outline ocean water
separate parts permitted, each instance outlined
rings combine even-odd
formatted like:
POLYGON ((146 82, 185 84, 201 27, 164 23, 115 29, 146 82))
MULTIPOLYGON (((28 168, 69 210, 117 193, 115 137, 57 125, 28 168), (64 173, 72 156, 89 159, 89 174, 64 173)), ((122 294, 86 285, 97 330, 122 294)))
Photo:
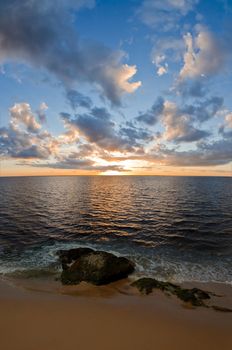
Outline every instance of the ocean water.
POLYGON ((125 176, 84 176, 82 177, 34 177, 0 178, 0 275, 39 269, 52 271, 58 269, 56 251, 59 249, 86 246, 104 250, 128 257, 136 262, 136 276, 154 276, 159 279, 178 282, 187 281, 214 281, 232 284, 232 178, 214 177, 161 177, 125 176))

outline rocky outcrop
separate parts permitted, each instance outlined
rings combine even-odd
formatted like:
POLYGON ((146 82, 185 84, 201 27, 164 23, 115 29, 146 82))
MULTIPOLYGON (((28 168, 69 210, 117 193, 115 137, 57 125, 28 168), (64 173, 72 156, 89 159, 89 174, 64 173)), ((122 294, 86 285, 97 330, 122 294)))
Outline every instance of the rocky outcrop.
MULTIPOLYGON (((103 285, 128 277, 128 275, 134 272, 135 267, 134 263, 124 257, 118 257, 110 253, 102 251, 96 251, 90 248, 74 248, 76 249, 65 250, 61 250, 57 252, 60 261, 62 265, 63 270, 60 278, 63 284, 67 285, 74 284, 78 284, 83 281, 91 283, 95 285, 103 285)), ((143 294, 150 294, 154 289, 158 289, 169 295, 173 295, 181 300, 194 306, 201 306, 208 307, 221 312, 232 312, 232 310, 221 306, 211 305, 204 302, 212 297, 210 296, 219 296, 213 293, 204 291, 198 288, 187 289, 173 283, 160 281, 153 278, 141 278, 131 284, 131 286, 135 287, 143 294)))
POLYGON ((140 292, 144 294, 150 294, 153 290, 154 289, 159 289, 166 293, 175 295, 180 299, 185 302, 187 302, 193 305, 194 306, 206 306, 203 300, 210 299, 210 297, 209 293, 197 288, 188 289, 182 288, 180 286, 167 282, 158 281, 158 280, 151 278, 142 278, 132 283, 132 286, 137 287, 140 292))
POLYGON ((96 285, 101 285, 105 284, 125 278, 134 271, 134 265, 131 261, 126 258, 122 257, 118 257, 110 253, 102 251, 94 251, 89 248, 80 248, 73 250, 59 253, 63 268, 63 271, 61 275, 61 280, 63 284, 77 284, 83 281, 89 282, 96 285), (74 260, 75 260, 70 266, 68 264, 74 260))

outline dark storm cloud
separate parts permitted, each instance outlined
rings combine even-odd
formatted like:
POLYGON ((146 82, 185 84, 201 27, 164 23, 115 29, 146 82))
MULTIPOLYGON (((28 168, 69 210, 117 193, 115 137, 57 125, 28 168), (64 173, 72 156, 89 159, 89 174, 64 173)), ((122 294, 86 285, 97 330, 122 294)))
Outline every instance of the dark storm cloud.
POLYGON ((90 83, 95 83, 101 87, 103 94, 115 104, 120 104, 120 97, 123 92, 133 92, 140 84, 127 81, 136 73, 136 68, 133 66, 122 65, 121 62, 125 54, 120 51, 114 51, 100 44, 89 44, 82 43, 77 34, 75 29, 73 13, 71 9, 77 9, 83 6, 89 6, 93 5, 93 1, 77 1, 27 0, 0 0, 0 62, 11 61, 28 63, 39 68, 44 68, 61 80, 67 87, 74 84, 78 81, 86 81, 90 83))

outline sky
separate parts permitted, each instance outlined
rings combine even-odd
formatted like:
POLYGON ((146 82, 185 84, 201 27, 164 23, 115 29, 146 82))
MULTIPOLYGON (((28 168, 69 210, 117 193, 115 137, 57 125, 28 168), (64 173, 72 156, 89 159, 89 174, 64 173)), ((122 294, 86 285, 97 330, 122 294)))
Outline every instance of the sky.
POLYGON ((0 176, 65 175, 155 175, 232 176, 232 0, 39 0, 0 0, 0 176))

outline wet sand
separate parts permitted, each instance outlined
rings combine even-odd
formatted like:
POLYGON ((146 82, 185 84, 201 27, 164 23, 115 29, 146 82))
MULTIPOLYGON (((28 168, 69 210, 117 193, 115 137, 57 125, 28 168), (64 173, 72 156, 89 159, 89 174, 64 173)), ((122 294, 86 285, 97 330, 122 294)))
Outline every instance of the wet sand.
MULTIPOLYGON (((174 298, 169 298, 158 291, 149 296, 140 296, 135 290, 131 291, 125 282, 113 284, 106 287, 95 287, 85 284, 77 287, 63 288, 57 282, 52 284, 48 281, 30 283, 26 282, 19 287, 13 284, 0 282, 0 348, 4 350, 68 350, 75 349, 86 350, 90 349, 113 350, 154 350, 197 350, 220 350, 226 350, 231 348, 232 336, 232 313, 217 312, 211 309, 201 308, 194 309, 184 306, 174 298)), ((223 287, 215 286, 216 292, 224 293, 223 301, 220 301, 221 305, 226 302, 227 306, 231 301, 231 286, 223 287)), ((213 286, 208 285, 207 289, 213 286)))

